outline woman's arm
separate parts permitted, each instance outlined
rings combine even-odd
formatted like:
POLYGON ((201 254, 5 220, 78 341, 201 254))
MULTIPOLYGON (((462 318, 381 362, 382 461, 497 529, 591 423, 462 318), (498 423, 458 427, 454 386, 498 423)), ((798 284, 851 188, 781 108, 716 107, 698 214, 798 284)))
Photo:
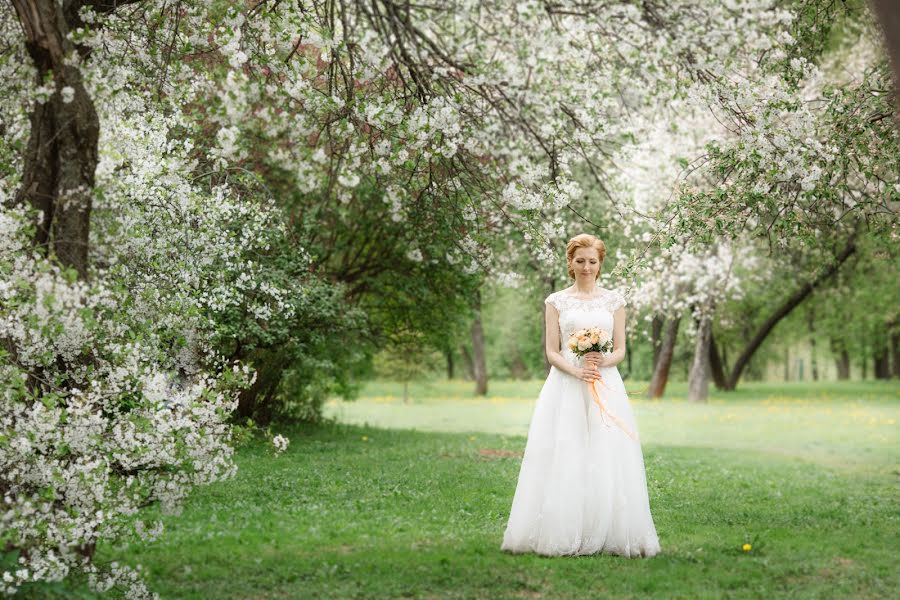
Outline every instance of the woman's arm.
POLYGON ((624 360, 626 352, 626 345, 625 326, 626 316, 624 307, 620 307, 614 311, 613 346, 613 351, 608 355, 603 355, 600 361, 600 366, 613 366, 618 364, 624 360))
POLYGON ((564 372, 577 377, 581 376, 582 369, 565 360, 560 351, 559 311, 551 303, 546 303, 545 318, 546 343, 545 350, 546 356, 549 363, 564 372))

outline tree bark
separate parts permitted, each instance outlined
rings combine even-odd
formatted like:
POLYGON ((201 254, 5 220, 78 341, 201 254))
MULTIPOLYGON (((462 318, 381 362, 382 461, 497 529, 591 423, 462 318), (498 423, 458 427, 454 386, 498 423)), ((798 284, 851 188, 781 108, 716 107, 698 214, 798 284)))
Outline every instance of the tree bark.
POLYGON ((246 361, 256 369, 256 378, 253 384, 240 392, 237 407, 235 414, 240 419, 252 419, 259 423, 266 423, 271 419, 272 415, 271 409, 275 394, 283 376, 285 370, 289 363, 288 357, 276 350, 258 350, 248 357, 239 357, 242 362, 246 361))
POLYGON ((447 365, 447 376, 448 380, 452 380, 454 378, 455 370, 454 359, 452 351, 448 349, 445 352, 446 361, 447 365))
POLYGON ((850 376, 850 358, 842 340, 831 338, 830 346, 834 356, 838 380, 848 380, 850 376))
POLYGON ((651 324, 652 361, 652 363, 655 367, 659 359, 660 348, 662 341, 663 328, 665 321, 664 317, 654 314, 651 324))
POLYGON ((895 0, 870 0, 873 10, 877 17, 884 35, 886 49, 893 69, 895 92, 900 86, 900 13, 895 0))
POLYGON ((785 347, 784 362, 784 381, 786 382, 790 380, 790 351, 788 347, 785 347))
POLYGON ((887 340, 879 340, 874 350, 874 368, 873 370, 875 379, 890 379, 890 358, 888 348, 887 340))
POLYGON ((891 334, 892 373, 893 378, 900 378, 900 331, 896 331, 891 334))
POLYGON ((861 380, 866 380, 868 377, 868 347, 864 346, 860 357, 861 375, 861 380))
MULTIPOLYGON (((542 300, 541 302, 540 313, 542 315, 541 322, 541 345, 545 368, 544 373, 548 375, 551 367, 551 365, 546 353, 543 349, 546 348, 546 307, 542 300)), ((545 290, 549 290, 548 295, 554 292, 556 286, 555 279, 544 279, 545 290)))
POLYGON ((473 357, 473 368, 476 385, 476 395, 483 396, 487 394, 487 376, 484 337, 481 316, 481 302, 480 293, 478 293, 474 313, 474 317, 471 328, 471 334, 473 357))
MULTIPOLYGON (((35 235, 35 246, 39 251, 54 255, 63 266, 73 268, 81 279, 87 278, 89 228, 95 172, 98 160, 99 119, 92 100, 86 90, 79 69, 65 61, 76 50, 67 37, 72 23, 66 19, 63 6, 53 0, 12 0, 25 35, 25 46, 36 68, 36 84, 40 85, 49 78, 57 90, 44 104, 35 104, 30 115, 31 132, 25 154, 22 184, 14 197, 17 204, 30 204, 42 213, 35 235)), ((75 1, 66 7, 66 12, 71 15, 73 6, 83 4, 75 1)))
POLYGON ((471 352, 469 351, 468 347, 461 343, 460 349, 465 367, 466 373, 466 377, 471 380, 475 378, 474 367, 474 363, 471 352))
POLYGON ((811 281, 806 282, 789 297, 761 324, 756 333, 738 357, 726 383, 726 389, 734 390, 743 371, 756 351, 778 323, 808 297, 815 288, 836 272, 839 268, 856 250, 855 233, 849 238, 843 250, 836 256, 834 261, 811 281))
POLYGON ((709 352, 709 358, 710 372, 715 385, 717 389, 722 390, 726 388, 726 379, 723 361, 716 344, 712 327, 710 327, 709 352))
MULTIPOLYGON (((546 305, 543 305, 542 309, 541 330, 541 348, 545 349, 547 344, 546 325, 546 305)), ((543 356, 545 369, 544 370, 545 376, 550 372, 551 365, 548 359, 546 351, 542 350, 542 354, 543 356)))
POLYGON ((631 376, 633 372, 633 352, 630 343, 626 349, 627 365, 627 372, 622 378, 624 380, 631 376))
POLYGON ((695 345, 694 359, 689 376, 689 400, 695 402, 706 402, 708 398, 710 369, 709 362, 712 321, 711 306, 708 311, 704 310, 699 320, 698 329, 695 345))
MULTIPOLYGON (((53 0, 11 0, 24 35, 25 47, 35 68, 35 85, 40 86, 49 81, 56 90, 44 103, 35 102, 29 115, 31 127, 23 158, 21 184, 9 202, 17 206, 30 206, 39 213, 33 243, 36 252, 55 259, 60 266, 73 270, 79 279, 88 279, 89 226, 95 173, 98 160, 99 118, 77 67, 65 62, 74 52, 75 48, 68 38, 73 23, 66 19, 61 4, 53 0)), ((28 372, 27 386, 39 394, 40 368, 28 372)), ((83 361, 90 362, 90 352, 86 352, 83 361)), ((72 382, 57 382, 67 388, 72 382)), ((77 10, 78 2, 70 2, 77 10)))
POLYGON ((680 322, 680 317, 670 317, 666 323, 663 340, 660 348, 659 359, 655 365, 653 374, 648 392, 648 396, 655 399, 660 397, 664 394, 674 353, 678 330, 680 322))
POLYGON ((808 331, 810 335, 809 339, 810 347, 810 364, 811 376, 813 381, 818 381, 819 377, 818 369, 818 365, 816 357, 816 335, 814 319, 814 308, 810 306, 807 316, 808 331))
MULTIPOLYGON (((24 35, 26 49, 35 67, 35 85, 53 82, 56 91, 43 103, 35 102, 29 115, 31 128, 24 154, 21 182, 11 201, 16 206, 30 205, 40 213, 33 242, 36 251, 46 256, 54 256, 61 266, 74 270, 78 278, 84 280, 88 278, 89 233, 95 173, 98 161, 99 119, 92 99, 85 88, 80 70, 66 61, 76 49, 68 37, 71 30, 83 24, 77 12, 85 3, 94 6, 101 12, 113 12, 117 3, 103 1, 11 0, 24 35)), ((76 553, 90 560, 97 549, 94 541, 76 547, 76 553)), ((35 373, 31 371, 28 375, 30 385, 35 373)), ((83 354, 86 360, 90 359, 90 351, 83 354)), ((0 345, 7 346, 7 340, 0 340, 0 345)), ((56 382, 67 387, 71 382, 56 382)))

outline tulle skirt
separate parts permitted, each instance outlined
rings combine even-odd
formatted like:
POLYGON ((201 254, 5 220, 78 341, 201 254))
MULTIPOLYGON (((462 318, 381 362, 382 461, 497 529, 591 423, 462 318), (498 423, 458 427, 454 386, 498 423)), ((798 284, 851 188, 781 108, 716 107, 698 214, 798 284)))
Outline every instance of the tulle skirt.
MULTIPOLYGON (((586 383, 552 366, 534 408, 517 484, 501 549, 515 553, 530 552, 548 556, 605 553, 631 557, 650 557, 661 551, 650 510, 641 445, 604 414, 593 400, 586 383)), ((596 387, 609 410, 635 434, 639 434, 630 404, 617 367, 600 367, 605 388, 598 382, 596 387)))

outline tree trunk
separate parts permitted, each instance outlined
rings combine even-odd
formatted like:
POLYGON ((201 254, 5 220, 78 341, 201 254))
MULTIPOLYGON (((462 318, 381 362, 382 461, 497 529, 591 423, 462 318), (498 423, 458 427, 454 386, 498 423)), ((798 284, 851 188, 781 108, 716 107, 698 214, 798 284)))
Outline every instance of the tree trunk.
POLYGON ((785 347, 784 362, 784 381, 786 382, 790 380, 790 352, 788 347, 785 347))
POLYGON ((842 341, 835 338, 831 338, 830 346, 834 356, 838 380, 848 380, 850 376, 850 357, 842 341))
POLYGON ((652 319, 651 326, 652 359, 652 363, 655 367, 659 359, 660 349, 662 342, 663 327, 665 322, 664 317, 655 314, 652 319))
POLYGON ((25 34, 26 46, 36 68, 36 84, 40 85, 50 74, 57 91, 43 104, 35 104, 30 115, 31 131, 24 158, 24 168, 21 187, 17 190, 15 201, 18 205, 28 203, 42 212, 35 234, 35 246, 39 251, 55 255, 62 265, 73 268, 81 279, 87 279, 89 229, 95 173, 98 160, 99 120, 93 102, 86 90, 79 69, 65 61, 76 50, 67 37, 73 22, 67 21, 62 4, 52 0, 12 0, 25 34), (63 89, 70 93, 71 98, 63 97, 63 89))
POLYGON ((868 377, 868 347, 864 345, 860 359, 861 357, 861 379, 865 381, 868 377))
MULTIPOLYGON (((39 212, 33 240, 35 252, 53 258, 64 268, 72 269, 78 278, 84 280, 88 277, 89 228, 95 173, 98 160, 99 121, 92 99, 86 91, 79 68, 71 64, 75 48, 67 36, 74 26, 81 23, 80 19, 67 20, 62 3, 51 0, 11 0, 25 37, 25 46, 35 68, 35 85, 39 86, 49 79, 56 90, 43 104, 35 102, 29 115, 30 125, 29 138, 24 152, 21 182, 10 203, 17 206, 31 206, 39 212)), ((28 372, 26 385, 37 394, 42 393, 40 367, 28 372)), ((67 8, 74 8, 76 15, 80 2, 67 2, 67 8)), ((55 386, 68 387, 72 382, 60 381, 55 386)), ((84 360, 90 360, 88 351, 84 360)))
POLYGON ((837 271, 842 264, 856 251, 855 238, 855 231, 849 238, 843 250, 836 256, 834 261, 811 281, 805 283, 782 303, 780 307, 761 324, 756 333, 739 356, 728 378, 726 389, 731 390, 735 389, 740 376, 754 354, 769 334, 779 322, 806 299, 815 288, 837 271))
POLYGON ((890 379, 890 358, 888 348, 887 340, 878 340, 875 348, 874 355, 874 377, 877 379, 890 379))
POLYGON ((897 323, 893 318, 886 323, 885 330, 885 337, 882 346, 883 355, 881 358, 882 364, 878 369, 881 374, 880 378, 887 379, 898 376, 898 368, 900 368, 900 357, 898 357, 898 345, 900 345, 900 333, 897 329, 897 323))
POLYGON ((813 381, 818 381, 819 378, 818 367, 816 356, 816 336, 814 320, 814 308, 810 305, 807 317, 808 331, 810 335, 809 339, 810 347, 810 366, 811 376, 813 381))
POLYGON ((628 372, 621 378, 626 379, 630 377, 633 372, 633 352, 630 344, 629 344, 626 351, 627 365, 628 372))
POLYGON ((712 327, 710 327, 709 352, 709 357, 710 373, 717 389, 722 390, 726 388, 726 379, 723 361, 719 353, 715 340, 712 327))
POLYGON ((451 381, 454 377, 454 360, 452 351, 448 349, 445 353, 447 366, 447 379, 451 381))
MULTIPOLYGON (((30 205, 40 212, 33 242, 36 251, 46 256, 54 256, 62 267, 72 269, 81 281, 88 278, 89 232, 95 174, 98 161, 99 119, 93 102, 84 85, 82 75, 73 56, 76 48, 68 37, 72 30, 83 24, 78 13, 87 0, 11 0, 25 38, 25 47, 35 67, 35 86, 42 86, 51 76, 55 91, 43 104, 35 102, 29 115, 30 131, 24 154, 21 182, 11 201, 16 206, 30 205)), ((96 551, 96 541, 91 541, 76 548, 77 553, 90 560, 96 551)), ((96 0, 92 4, 99 13, 113 12, 116 2, 96 0)), ((68 387, 72 382, 56 381, 52 385, 68 387)), ((39 369, 27 374, 30 384, 39 369)), ((76 49, 85 53, 89 50, 82 46, 76 49)), ((5 340, 0 339, 0 346, 8 346, 5 340)), ((88 351, 82 354, 89 361, 88 351)))
POLYGON ((896 0, 870 0, 873 11, 876 15, 885 39, 885 47, 891 63, 894 76, 894 90, 900 88, 900 12, 897 8, 896 0))
POLYGON ((663 340, 660 349, 659 358, 655 366, 648 393, 649 398, 659 398, 664 394, 674 353, 678 329, 680 322, 680 317, 670 317, 666 323, 663 340))
POLYGON ((487 394, 487 380, 486 363, 484 339, 481 317, 481 309, 480 294, 478 294, 474 317, 471 329, 471 335, 473 355, 473 367, 476 384, 476 395, 483 396, 487 394))
POLYGON ((471 353, 466 345, 462 344, 460 346, 460 351, 462 355, 467 379, 471 380, 475 378, 474 367, 474 362, 471 353))
POLYGON ((709 364, 712 318, 710 306, 708 311, 704 310, 699 321, 693 362, 689 376, 689 400, 696 402, 706 402, 708 398, 710 368, 709 364))
POLYGON ((895 378, 900 378, 900 331, 894 331, 891 335, 892 372, 892 376, 895 378))
MULTIPOLYGON (((541 304, 540 313, 542 317, 541 321, 542 325, 541 330, 541 348, 546 349, 546 306, 542 300, 541 304)), ((545 279, 544 282, 548 295, 554 292, 556 286, 555 279, 545 279)), ((549 374, 551 367, 546 351, 542 351, 545 367, 544 373, 549 374)))
POLYGON ((256 378, 253 384, 239 393, 238 406, 235 414, 240 420, 252 419, 259 423, 267 423, 273 415, 272 405, 277 390, 289 361, 286 355, 276 350, 259 350, 246 357, 239 357, 242 362, 247 361, 256 371, 256 378))
POLYGON ((727 346, 722 346, 721 351, 721 356, 722 360, 721 362, 723 370, 723 382, 725 377, 724 373, 727 373, 729 370, 727 352, 727 346))

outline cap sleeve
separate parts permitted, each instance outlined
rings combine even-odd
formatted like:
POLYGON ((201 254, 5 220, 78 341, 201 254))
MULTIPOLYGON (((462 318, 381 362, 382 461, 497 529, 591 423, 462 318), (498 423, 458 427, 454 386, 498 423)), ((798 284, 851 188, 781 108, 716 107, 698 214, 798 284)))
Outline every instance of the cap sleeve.
POLYGON ((612 290, 612 294, 610 300, 610 311, 613 312, 624 306, 628 305, 627 304, 625 297, 623 294, 616 290, 612 290))
POLYGON ((545 298, 544 303, 550 305, 559 310, 558 292, 553 292, 545 298))

